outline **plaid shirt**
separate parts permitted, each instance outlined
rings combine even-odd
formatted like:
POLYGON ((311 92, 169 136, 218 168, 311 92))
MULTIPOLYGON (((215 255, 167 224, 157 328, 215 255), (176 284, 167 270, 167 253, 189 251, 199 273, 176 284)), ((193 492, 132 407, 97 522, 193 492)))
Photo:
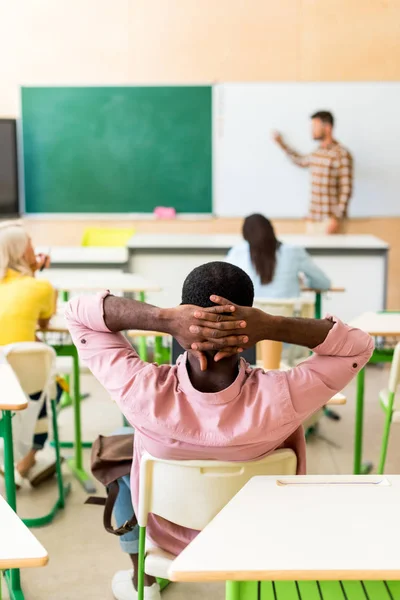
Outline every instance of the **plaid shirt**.
POLYGON ((352 155, 337 142, 333 142, 328 148, 320 148, 311 154, 307 155, 301 155, 285 145, 284 150, 295 164, 304 168, 311 167, 311 201, 308 216, 312 221, 323 221, 330 217, 341 219, 347 216, 347 208, 352 192, 352 155))

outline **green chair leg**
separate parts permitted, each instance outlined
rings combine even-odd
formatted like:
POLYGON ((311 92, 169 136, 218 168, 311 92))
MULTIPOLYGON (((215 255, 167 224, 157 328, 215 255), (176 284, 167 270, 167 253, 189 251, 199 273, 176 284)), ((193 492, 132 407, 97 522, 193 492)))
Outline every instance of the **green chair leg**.
POLYGON ((65 506, 65 499, 69 493, 71 488, 70 484, 64 486, 61 464, 61 459, 59 437, 57 419, 57 408, 55 400, 51 400, 52 421, 54 440, 54 445, 56 457, 56 471, 58 491, 58 496, 50 512, 41 517, 25 519, 22 520, 27 526, 32 528, 44 526, 52 522, 59 510, 63 509, 65 506))
POLYGON ((145 564, 145 551, 146 531, 146 527, 139 527, 139 542, 138 565, 138 600, 144 600, 144 578, 145 570, 144 572, 145 564))
POLYGON ((387 454, 389 439, 391 425, 393 412, 394 393, 390 392, 388 399, 388 404, 386 408, 386 412, 384 428, 381 450, 379 466, 378 467, 378 474, 383 474, 384 472, 385 465, 387 454))

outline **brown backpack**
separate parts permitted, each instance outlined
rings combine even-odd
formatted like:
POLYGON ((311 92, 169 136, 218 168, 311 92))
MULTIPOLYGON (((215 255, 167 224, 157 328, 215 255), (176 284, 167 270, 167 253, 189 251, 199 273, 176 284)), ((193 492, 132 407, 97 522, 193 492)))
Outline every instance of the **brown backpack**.
POLYGON ((95 497, 93 496, 88 498, 85 503, 88 504, 104 505, 103 523, 106 530, 114 535, 121 536, 133 530, 137 523, 136 515, 134 515, 120 527, 116 529, 112 527, 112 514, 115 502, 118 495, 119 489, 118 479, 123 476, 130 474, 133 457, 133 446, 134 434, 124 434, 122 435, 104 436, 100 435, 95 441, 92 446, 91 461, 91 471, 95 478, 107 488, 107 498, 95 497))

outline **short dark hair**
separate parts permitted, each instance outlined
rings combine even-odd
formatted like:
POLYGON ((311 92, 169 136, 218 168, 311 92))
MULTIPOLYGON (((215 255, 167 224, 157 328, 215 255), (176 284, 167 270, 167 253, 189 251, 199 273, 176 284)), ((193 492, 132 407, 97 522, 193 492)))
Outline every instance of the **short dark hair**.
POLYGON ((333 128, 334 122, 334 118, 332 113, 328 111, 319 111, 314 113, 311 117, 311 119, 320 119, 323 123, 330 124, 333 128))
POLYGON ((238 305, 245 306, 252 306, 254 298, 254 289, 253 284, 249 276, 241 268, 226 262, 217 261, 204 264, 192 270, 186 278, 183 285, 182 292, 182 304, 190 304, 206 308, 215 305, 210 299, 210 295, 218 295, 223 297, 238 305))

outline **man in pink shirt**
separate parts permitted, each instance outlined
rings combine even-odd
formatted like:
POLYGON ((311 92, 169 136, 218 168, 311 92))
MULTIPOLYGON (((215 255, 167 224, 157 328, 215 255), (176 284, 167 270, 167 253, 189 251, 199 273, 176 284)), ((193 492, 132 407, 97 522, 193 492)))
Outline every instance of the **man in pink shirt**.
MULTIPOLYGON (((252 307, 254 291, 250 278, 240 268, 224 262, 213 262, 194 269, 185 280, 182 291, 182 304, 176 308, 162 309, 133 300, 111 296, 108 292, 92 297, 85 296, 71 300, 66 313, 68 326, 81 358, 114 399, 135 431, 131 486, 133 508, 137 508, 140 458, 145 451, 160 458, 179 459, 208 459, 238 461, 259 459, 283 445, 291 446, 298 456, 298 473, 305 473, 305 444, 302 422, 326 403, 334 394, 343 389, 367 362, 373 351, 373 343, 369 334, 345 325, 334 317, 319 320, 275 317, 252 307), (239 355, 243 348, 251 346, 264 339, 311 347, 314 355, 290 371, 265 371, 251 368, 239 355), (149 364, 141 361, 134 349, 120 332, 129 329, 154 330, 172 334, 187 351, 174 366, 149 364)), ((176 555, 198 534, 152 515, 148 522, 147 534, 155 544, 176 555)), ((146 578, 145 599, 160 599, 158 586, 152 578, 146 578)), ((131 591, 115 597, 123 599, 137 597, 131 583, 131 591)), ((132 555, 133 565, 137 569, 137 556, 132 555)))

